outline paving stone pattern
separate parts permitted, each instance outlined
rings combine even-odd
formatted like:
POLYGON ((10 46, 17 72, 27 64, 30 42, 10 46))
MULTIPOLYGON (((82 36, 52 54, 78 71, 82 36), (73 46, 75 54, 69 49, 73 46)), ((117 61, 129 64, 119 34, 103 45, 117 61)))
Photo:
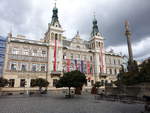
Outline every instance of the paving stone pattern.
POLYGON ((12 97, 0 97, 0 113, 141 113, 142 110, 143 112, 144 106, 145 105, 139 104, 127 104, 116 102, 103 101, 99 100, 95 100, 93 95, 87 95, 85 94, 81 96, 78 96, 72 99, 68 99, 64 98, 64 95, 63 95, 55 93, 45 96, 39 97, 38 96, 34 97, 20 96, 12 97))

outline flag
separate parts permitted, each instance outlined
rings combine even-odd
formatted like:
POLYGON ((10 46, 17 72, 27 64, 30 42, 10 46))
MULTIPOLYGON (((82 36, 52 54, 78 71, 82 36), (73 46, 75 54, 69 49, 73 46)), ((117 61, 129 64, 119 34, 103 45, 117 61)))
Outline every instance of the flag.
POLYGON ((75 64, 76 70, 78 70, 77 61, 78 60, 75 60, 75 64))
POLYGON ((83 65, 84 65, 83 61, 81 61, 81 71, 83 74, 83 65))
POLYGON ((87 74, 90 74, 90 63, 91 62, 87 61, 87 74))
POLYGON ((54 66, 54 72, 56 72, 56 56, 57 44, 57 40, 55 39, 54 52, 54 63, 53 68, 54 66))

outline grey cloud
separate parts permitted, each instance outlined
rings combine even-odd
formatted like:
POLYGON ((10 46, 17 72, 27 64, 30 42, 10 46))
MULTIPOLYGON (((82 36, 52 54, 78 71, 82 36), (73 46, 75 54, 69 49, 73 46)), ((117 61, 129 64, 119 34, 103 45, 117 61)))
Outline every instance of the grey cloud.
MULTIPOLYGON (((145 40, 146 37, 150 37, 150 21, 149 23, 150 17, 149 13, 150 11, 150 0, 86 0, 78 1, 74 5, 75 0, 69 1, 71 0, 64 0, 66 4, 58 4, 59 12, 59 16, 60 22, 66 31, 67 37, 72 38, 74 33, 79 30, 84 39, 89 39, 92 28, 93 12, 96 12, 96 16, 101 34, 106 38, 105 43, 106 47, 110 46, 122 45, 126 44, 126 39, 124 35, 124 22, 126 19, 129 20, 130 26, 132 33, 132 43, 136 43, 142 41, 140 40, 145 40), (69 7, 68 9, 65 7, 69 7), (77 6, 79 7, 74 7, 77 6)), ((52 13, 52 9, 54 5, 52 1, 46 0, 37 0, 39 1, 33 0, 0 0, 0 23, 2 27, 0 27, 0 33, 5 34, 9 31, 11 25, 13 25, 16 34, 23 34, 36 39, 42 38, 44 33, 47 29, 47 24, 50 20, 52 13), (34 7, 33 1, 37 2, 42 4, 38 7, 34 7)), ((135 54, 136 57, 140 57, 141 54, 145 54, 150 51, 147 49, 141 52, 135 54)))
MULTIPOLYGON (((150 1, 148 0, 115 0, 118 1, 113 3, 115 4, 109 4, 101 5, 101 3, 99 2, 93 6, 92 10, 96 9, 96 16, 99 24, 99 28, 104 37, 106 37, 106 46, 111 45, 116 45, 125 44, 126 42, 124 34, 124 22, 126 19, 128 20, 130 24, 130 28, 132 32, 132 42, 135 43, 150 35, 150 21, 149 23, 150 17, 149 13, 150 11, 150 1)), ((90 30, 88 29, 90 24, 88 23, 90 22, 92 23, 91 17, 88 16, 92 14, 89 14, 85 15, 86 13, 83 13, 85 14, 79 17, 83 17, 77 20, 77 22, 81 24, 79 24, 81 30, 83 33, 84 34, 89 34, 90 30)), ((86 10, 84 10, 81 12, 85 11, 86 12, 86 10)))
POLYGON ((13 24, 18 25, 23 24, 27 20, 29 12, 30 12, 31 8, 29 0, 20 0, 22 1, 18 0, 1 0, 0 4, 1 2, 0 8, 1 6, 0 11, 1 16, 0 18, 4 20, 13 24))

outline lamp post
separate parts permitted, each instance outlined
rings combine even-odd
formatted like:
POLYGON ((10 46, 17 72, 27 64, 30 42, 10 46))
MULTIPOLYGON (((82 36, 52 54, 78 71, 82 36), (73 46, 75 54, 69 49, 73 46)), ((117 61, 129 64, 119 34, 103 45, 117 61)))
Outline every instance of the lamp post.
POLYGON ((30 77, 29 73, 27 76, 26 89, 26 94, 29 95, 29 77, 30 79, 29 75, 30 77))

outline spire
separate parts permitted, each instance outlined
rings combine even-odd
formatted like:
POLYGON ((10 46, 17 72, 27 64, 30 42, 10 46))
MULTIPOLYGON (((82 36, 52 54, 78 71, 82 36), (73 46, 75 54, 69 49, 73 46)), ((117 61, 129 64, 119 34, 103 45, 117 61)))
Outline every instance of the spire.
POLYGON ((79 31, 77 31, 74 37, 74 39, 80 39, 80 35, 79 31))
POLYGON ((80 37, 79 31, 77 31, 76 37, 80 37))
POLYGON ((61 27, 59 23, 58 16, 58 8, 56 6, 56 2, 55 0, 55 5, 54 5, 52 18, 51 25, 53 25, 54 27, 55 23, 58 23, 59 25, 59 27, 61 27))
POLYGON ((96 17, 94 12, 93 26, 91 34, 92 38, 93 36, 97 36, 99 33, 99 28, 98 27, 96 17))

